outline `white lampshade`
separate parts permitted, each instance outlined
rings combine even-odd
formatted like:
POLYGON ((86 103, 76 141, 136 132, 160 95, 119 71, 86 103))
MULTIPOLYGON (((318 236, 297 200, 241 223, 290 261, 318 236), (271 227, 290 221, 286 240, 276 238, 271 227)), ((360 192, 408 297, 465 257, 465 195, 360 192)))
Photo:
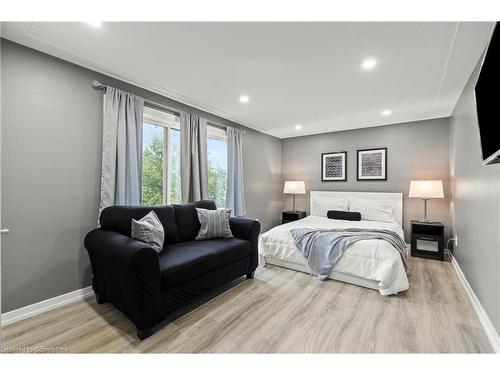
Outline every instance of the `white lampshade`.
POLYGON ((305 185, 304 181, 285 181, 284 189, 283 193, 286 194, 305 194, 305 185))
POLYGON ((429 199, 430 198, 444 198, 444 196, 442 180, 412 180, 410 183, 409 197, 429 199))

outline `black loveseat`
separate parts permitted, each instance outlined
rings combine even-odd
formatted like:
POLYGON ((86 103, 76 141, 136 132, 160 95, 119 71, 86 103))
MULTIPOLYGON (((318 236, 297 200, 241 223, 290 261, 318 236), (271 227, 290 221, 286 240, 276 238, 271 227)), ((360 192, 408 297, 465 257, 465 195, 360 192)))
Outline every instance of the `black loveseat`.
POLYGON ((85 246, 89 253, 93 275, 92 284, 98 303, 110 302, 121 311, 136 325, 139 339, 144 339, 151 335, 154 326, 163 321, 173 312, 186 305, 202 294, 244 275, 251 279, 258 264, 258 235, 260 231, 259 221, 240 218, 230 218, 230 225, 234 238, 195 241, 200 225, 195 208, 217 209, 213 201, 200 201, 189 204, 170 205, 148 207, 130 206, 115 206, 104 209, 100 217, 101 228, 91 231, 85 238, 85 246), (164 248, 159 254, 146 243, 131 238, 131 220, 141 218, 152 210, 155 212, 163 225, 165 233, 164 248))

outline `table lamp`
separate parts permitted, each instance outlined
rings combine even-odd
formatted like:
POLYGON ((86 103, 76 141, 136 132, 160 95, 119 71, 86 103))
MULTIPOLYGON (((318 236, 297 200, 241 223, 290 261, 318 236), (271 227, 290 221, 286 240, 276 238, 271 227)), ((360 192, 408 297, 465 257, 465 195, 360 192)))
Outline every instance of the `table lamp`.
POLYGON ((295 198, 297 194, 305 194, 305 185, 304 181, 285 181, 284 189, 283 193, 286 194, 292 194, 293 198, 293 211, 297 213, 295 206, 295 198))
POLYGON ((422 198, 424 201, 424 218, 419 220, 421 222, 430 222, 427 215, 427 203, 429 199, 434 198, 444 198, 444 196, 442 180, 412 180, 410 183, 409 198, 422 198))

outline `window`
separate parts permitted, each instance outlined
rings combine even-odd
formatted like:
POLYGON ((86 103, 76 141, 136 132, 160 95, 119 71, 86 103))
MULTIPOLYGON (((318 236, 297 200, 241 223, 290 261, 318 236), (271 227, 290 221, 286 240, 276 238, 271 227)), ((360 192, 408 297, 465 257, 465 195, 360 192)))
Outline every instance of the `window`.
POLYGON ((213 126, 208 126, 207 132, 208 134, 207 146, 208 158, 208 187, 209 199, 213 200, 218 208, 225 208, 226 190, 227 162, 227 142, 226 131, 213 126))
MULTIPOLYGON (((145 106, 143 118, 142 205, 176 204, 181 202, 180 141, 180 117, 170 113, 145 106)), ((225 207, 227 164, 227 144, 226 131, 214 126, 207 126, 208 182, 209 198, 215 202, 218 208, 225 207)))
POLYGON ((162 111, 149 107, 144 107, 143 124, 143 155, 142 188, 142 205, 153 205, 179 203, 181 202, 180 180, 180 132, 179 127, 180 121, 179 116, 162 111))

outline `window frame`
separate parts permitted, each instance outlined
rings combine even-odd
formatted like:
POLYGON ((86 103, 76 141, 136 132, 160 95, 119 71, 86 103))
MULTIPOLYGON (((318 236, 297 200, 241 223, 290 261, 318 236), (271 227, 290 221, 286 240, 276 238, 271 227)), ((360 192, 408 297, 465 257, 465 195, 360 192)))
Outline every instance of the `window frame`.
POLYGON ((219 126, 213 124, 209 122, 207 125, 207 138, 210 138, 226 142, 227 144, 227 131, 219 126))
MULTIPOLYGON (((145 123, 163 128, 163 169, 162 190, 163 204, 171 204, 170 199, 171 190, 169 182, 169 167, 171 163, 171 157, 170 153, 171 143, 171 131, 173 130, 180 131, 180 123, 176 123, 172 118, 180 119, 180 115, 154 106, 145 104, 143 114, 143 124, 145 123)), ((224 142, 227 148, 227 130, 219 125, 207 122, 207 140, 212 139, 224 142)), ((226 170, 227 168, 227 158, 226 160, 226 170)), ((208 147, 207 149, 207 158, 208 156, 208 147)))
MULTIPOLYGON (((180 131, 180 126, 166 117, 174 116, 176 119, 181 117, 177 114, 173 113, 144 104, 144 107, 142 124, 145 123, 163 128, 163 173, 162 188, 163 204, 166 205, 171 203, 169 202, 170 196, 170 185, 168 179, 170 161, 170 146, 171 136, 170 134, 172 129, 180 131)), ((141 201, 142 203, 142 196, 141 201)))

